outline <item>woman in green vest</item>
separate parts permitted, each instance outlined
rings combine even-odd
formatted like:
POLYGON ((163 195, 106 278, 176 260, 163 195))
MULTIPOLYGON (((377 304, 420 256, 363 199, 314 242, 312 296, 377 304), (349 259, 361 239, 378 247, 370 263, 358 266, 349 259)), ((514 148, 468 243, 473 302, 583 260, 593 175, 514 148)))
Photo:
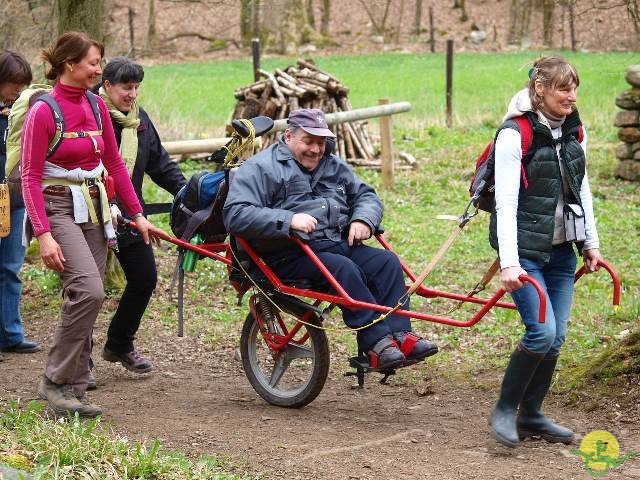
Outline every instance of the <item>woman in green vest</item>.
POLYGON ((595 271, 601 258, 585 161, 587 139, 576 108, 577 90, 580 82, 577 70, 562 57, 550 56, 537 60, 530 71, 528 86, 513 97, 495 142, 495 205, 490 224, 490 243, 499 252, 502 286, 512 295, 525 327, 525 333, 512 355, 505 373, 498 402, 490 417, 491 432, 496 441, 513 448, 520 439, 536 436, 551 442, 572 443, 573 431, 550 421, 541 411, 541 405, 548 391, 561 348, 565 340, 573 295, 574 275, 577 264, 576 251, 581 255, 589 272, 595 271), (519 280, 523 273, 533 277, 541 284, 546 293, 547 307, 545 323, 538 322, 539 299, 534 287, 519 280), (533 132, 532 143, 523 159, 520 133, 514 118, 524 115, 529 119, 533 132))

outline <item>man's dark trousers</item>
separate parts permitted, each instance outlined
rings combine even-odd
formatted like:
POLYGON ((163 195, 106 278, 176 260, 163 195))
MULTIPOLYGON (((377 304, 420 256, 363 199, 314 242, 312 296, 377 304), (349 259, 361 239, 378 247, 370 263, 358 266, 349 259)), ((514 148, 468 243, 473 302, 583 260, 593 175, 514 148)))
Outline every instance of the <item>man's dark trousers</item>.
MULTIPOLYGON (((350 247, 346 241, 336 242, 329 240, 319 240, 308 243, 311 248, 348 294, 355 300, 394 307, 406 292, 404 276, 398 257, 393 252, 360 244, 350 247)), ((304 253, 295 252, 284 255, 269 255, 264 258, 280 278, 288 282, 299 280, 311 283, 321 289, 327 289, 334 293, 318 269, 304 253)), ((409 317, 391 315, 384 320, 357 332, 358 343, 360 350, 366 352, 381 338, 393 332, 402 331, 412 331, 409 317)), ((368 324, 378 317, 380 313, 370 310, 342 308, 344 323, 351 328, 357 328, 368 324)), ((402 306, 408 308, 408 299, 402 306)))

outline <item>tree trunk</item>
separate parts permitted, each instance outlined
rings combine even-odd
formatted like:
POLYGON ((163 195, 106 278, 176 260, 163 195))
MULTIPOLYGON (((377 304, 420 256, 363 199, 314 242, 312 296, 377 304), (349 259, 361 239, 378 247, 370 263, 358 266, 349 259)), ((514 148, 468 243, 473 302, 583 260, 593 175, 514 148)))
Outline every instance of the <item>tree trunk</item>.
POLYGON ((532 8, 532 0, 512 0, 511 2, 509 22, 508 43, 512 45, 520 45, 525 37, 529 34, 531 10, 532 8))
POLYGON ((560 41, 560 48, 565 51, 566 48, 566 23, 567 11, 568 7, 567 3, 563 2, 561 6, 560 31, 561 38, 560 41))
POLYGON ((365 10, 371 22, 373 31, 372 33, 376 35, 380 35, 384 36, 386 33, 386 24, 392 0, 386 0, 384 10, 380 16, 379 12, 380 8, 369 0, 359 0, 359 2, 365 10))
POLYGON ((555 5, 555 0, 543 0, 543 42, 546 47, 551 48, 553 47, 553 37, 554 25, 553 25, 555 5))
POLYGON ((507 38, 507 44, 514 45, 518 43, 517 32, 517 19, 518 17, 516 13, 517 11, 518 0, 511 0, 511 4, 509 12, 509 28, 507 38))
POLYGON ((313 41, 317 39, 318 34, 309 23, 307 13, 307 0, 282 0, 282 1, 270 3, 268 8, 264 10, 263 25, 263 33, 266 38, 265 42, 279 53, 292 55, 296 54, 296 46, 313 41))
POLYGON ((315 19, 314 4, 313 0, 306 0, 307 21, 311 28, 315 29, 315 19))
POLYGON ((129 34, 129 38, 130 46, 128 54, 129 55, 133 54, 135 47, 134 23, 135 12, 132 7, 127 7, 128 16, 129 34))
POLYGON ((466 0, 459 0, 460 7, 461 11, 460 20, 461 22, 465 22, 469 19, 468 14, 466 10, 466 0))
POLYGON ((253 16, 253 8, 254 0, 240 0, 240 33, 242 44, 246 47, 250 45, 254 34, 253 29, 253 24, 252 20, 253 16))
POLYGON ((403 23, 404 10, 405 2, 404 0, 400 0, 400 4, 398 17, 395 34, 395 39, 394 39, 396 44, 400 42, 401 34, 402 27, 403 23))
POLYGON ((320 31, 323 36, 328 37, 329 35, 329 26, 330 18, 331 4, 331 0, 323 0, 322 3, 321 27, 320 31))
POLYGON ((628 14, 633 24, 636 34, 640 36, 640 8, 637 0, 625 0, 625 2, 628 14))
POLYGON ((577 42, 575 32, 575 17, 574 4, 574 0, 569 0, 569 17, 570 29, 571 49, 574 53, 576 50, 577 42))
POLYGON ((520 35, 521 43, 524 39, 529 37, 531 16, 533 0, 523 0, 522 11, 522 17, 520 35))
POLYGON ((103 42, 105 38, 105 20, 106 18, 103 0, 57 0, 58 10, 58 34, 73 30, 85 32, 90 37, 98 41, 103 42))
POLYGON ((415 12, 414 23, 414 33, 416 36, 421 34, 421 30, 422 13, 423 1, 421 0, 416 0, 415 12))
POLYGON ((157 41, 156 20, 155 9, 155 0, 149 0, 148 19, 147 24, 146 47, 147 49, 151 49, 156 45, 157 41))

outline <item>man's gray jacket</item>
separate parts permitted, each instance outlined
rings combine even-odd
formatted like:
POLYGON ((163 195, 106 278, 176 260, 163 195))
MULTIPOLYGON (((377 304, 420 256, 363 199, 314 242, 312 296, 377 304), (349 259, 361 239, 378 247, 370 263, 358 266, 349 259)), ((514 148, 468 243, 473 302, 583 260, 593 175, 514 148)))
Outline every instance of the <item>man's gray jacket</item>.
POLYGON ((360 180, 349 165, 333 154, 326 154, 313 172, 308 172, 294 158, 282 135, 278 142, 244 162, 233 175, 223 212, 225 226, 230 233, 250 240, 270 239, 266 242, 251 242, 259 251, 271 251, 285 249, 290 246, 273 240, 289 238, 292 217, 296 213, 306 213, 318 219, 316 230, 309 234, 310 240, 329 239, 339 242, 345 238, 350 223, 356 220, 364 222, 375 232, 379 227, 383 214, 383 206, 374 189, 360 180))

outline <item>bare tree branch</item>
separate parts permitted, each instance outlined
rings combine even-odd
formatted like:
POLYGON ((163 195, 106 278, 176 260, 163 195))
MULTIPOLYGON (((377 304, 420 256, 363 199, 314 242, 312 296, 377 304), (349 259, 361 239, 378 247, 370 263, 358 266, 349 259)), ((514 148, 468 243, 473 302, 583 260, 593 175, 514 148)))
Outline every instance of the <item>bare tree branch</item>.
POLYGON ((391 3, 392 0, 386 0, 384 12, 381 21, 377 23, 373 10, 369 6, 370 0, 359 0, 359 2, 363 7, 368 16, 372 23, 375 33, 380 35, 384 35, 386 27, 386 23, 391 3))
MULTIPOLYGON (((589 7, 581 11, 576 13, 576 16, 580 16, 594 10, 603 11, 614 9, 622 7, 626 7, 630 3, 635 1, 633 0, 626 0, 622 2, 609 5, 603 5, 599 3, 594 3, 589 7)), ((576 4, 577 6, 577 1, 576 4)))

